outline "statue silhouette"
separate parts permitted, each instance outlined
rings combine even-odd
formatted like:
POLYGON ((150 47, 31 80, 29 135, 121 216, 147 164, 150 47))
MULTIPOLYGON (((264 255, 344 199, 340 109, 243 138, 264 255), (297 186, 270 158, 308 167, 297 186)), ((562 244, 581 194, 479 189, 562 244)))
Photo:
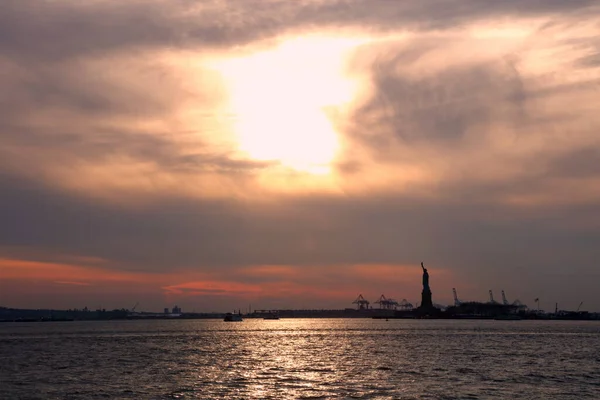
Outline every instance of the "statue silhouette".
POLYGON ((421 305, 420 309, 425 310, 431 310, 434 308, 431 299, 431 290, 429 287, 429 274, 426 269, 422 262, 420 267, 423 268, 423 290, 421 293, 421 305))
POLYGON ((422 277, 423 289, 425 290, 429 290, 429 275, 426 268, 425 269, 422 261, 421 264, 423 271, 423 279, 422 277))

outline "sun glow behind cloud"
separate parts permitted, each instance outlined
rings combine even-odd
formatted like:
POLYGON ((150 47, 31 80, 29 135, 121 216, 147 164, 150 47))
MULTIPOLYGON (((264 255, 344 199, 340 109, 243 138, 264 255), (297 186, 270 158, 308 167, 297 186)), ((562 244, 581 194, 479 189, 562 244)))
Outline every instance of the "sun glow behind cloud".
POLYGON ((351 49, 361 43, 361 39, 315 37, 305 37, 286 40, 274 48, 247 56, 223 59, 215 62, 214 66, 224 77, 230 92, 230 111, 233 116, 233 125, 240 151, 257 160, 273 160, 288 168, 313 174, 325 174, 330 172, 331 164, 340 150, 340 143, 335 124, 335 116, 345 113, 355 97, 358 84, 344 74, 344 60, 351 49))

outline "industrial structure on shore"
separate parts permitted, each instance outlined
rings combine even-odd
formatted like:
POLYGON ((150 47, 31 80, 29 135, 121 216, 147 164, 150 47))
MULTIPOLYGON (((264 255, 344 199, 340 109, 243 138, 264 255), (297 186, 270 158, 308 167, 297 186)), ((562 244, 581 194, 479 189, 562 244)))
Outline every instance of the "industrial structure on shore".
MULTIPOLYGON (((423 308, 423 301, 418 308, 404 298, 400 303, 391 298, 387 298, 382 294, 378 300, 373 303, 380 306, 377 307, 371 306, 369 301, 361 294, 351 303, 356 305, 356 311, 363 312, 368 310, 372 313, 379 314, 384 317, 389 317, 391 313, 381 313, 381 311, 394 311, 393 315, 401 317, 415 317, 422 316, 426 310, 429 311, 430 316, 458 318, 465 317, 465 318, 474 317, 489 318, 501 316, 517 316, 532 312, 530 309, 519 300, 509 302, 503 289, 502 292, 502 302, 496 301, 493 296, 493 291, 489 289, 489 301, 485 302, 473 301, 465 301, 459 300, 456 289, 453 288, 454 305, 446 306, 432 303, 427 303, 423 308)), ((426 301, 430 298, 431 293, 425 292, 426 301)))
MULTIPOLYGON (((509 320, 528 319, 587 320, 600 320, 600 313, 591 313, 580 310, 583 303, 580 303, 576 311, 559 310, 557 303, 553 314, 539 310, 539 297, 534 300, 537 304, 537 309, 530 309, 519 300, 508 301, 504 290, 501 291, 502 302, 494 300, 493 291, 489 289, 489 302, 465 301, 459 299, 456 289, 452 288, 454 305, 444 306, 433 303, 428 271, 421 262, 423 273, 421 299, 420 305, 415 306, 406 299, 398 301, 383 294, 374 302, 374 306, 361 294, 351 303, 356 307, 341 309, 306 309, 248 310, 248 314, 242 314, 241 310, 237 310, 237 314, 246 318, 276 319, 283 318, 374 318, 378 319, 405 318, 489 319, 509 320)), ((77 320, 147 319, 222 319, 226 313, 184 313, 180 307, 176 305, 170 310, 166 307, 163 313, 142 312, 136 311, 139 302, 130 310, 126 309, 112 310, 98 309, 94 311, 88 309, 58 310, 39 309, 35 310, 23 310, 0 307, 0 322, 72 321, 77 320)))
POLYGON ((429 285, 429 273, 421 262, 423 273, 421 303, 417 308, 405 299, 399 302, 381 295, 375 304, 379 304, 379 308, 370 307, 370 302, 361 294, 351 303, 356 305, 356 311, 362 313, 369 311, 374 313, 373 318, 441 318, 464 319, 506 319, 510 320, 527 319, 575 319, 580 320, 599 319, 598 313, 594 314, 579 310, 584 303, 580 303, 576 311, 559 310, 556 303, 554 313, 545 313, 539 309, 539 297, 534 300, 537 304, 537 309, 531 309, 519 300, 508 301, 505 291, 501 290, 502 302, 494 300, 493 290, 489 290, 489 298, 488 302, 470 301, 463 301, 458 298, 456 288, 452 288, 454 304, 450 306, 444 306, 433 303, 431 289, 429 285))
POLYGON ((539 299, 535 299, 538 309, 530 309, 519 300, 509 302, 503 289, 501 292, 502 302, 494 300, 493 290, 489 290, 489 300, 485 302, 459 300, 456 288, 452 289, 455 304, 448 306, 444 306, 433 303, 431 289, 429 283, 429 273, 421 262, 423 273, 421 299, 420 305, 415 306, 404 298, 399 302, 382 294, 373 304, 361 294, 352 302, 354 307, 340 310, 257 310, 248 314, 249 318, 256 317, 260 318, 275 313, 283 318, 333 318, 337 317, 352 318, 374 318, 379 319, 402 318, 436 318, 459 319, 489 319, 508 320, 531 319, 564 319, 581 320, 600 319, 600 315, 586 312, 580 311, 581 303, 577 311, 559 311, 557 303, 554 313, 545 313, 539 309, 539 299))

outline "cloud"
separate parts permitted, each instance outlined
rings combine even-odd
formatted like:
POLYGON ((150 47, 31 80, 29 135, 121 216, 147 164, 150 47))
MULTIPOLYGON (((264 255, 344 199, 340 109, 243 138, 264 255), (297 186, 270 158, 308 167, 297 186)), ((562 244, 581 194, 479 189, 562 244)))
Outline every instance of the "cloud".
POLYGON ((584 148, 556 158, 551 164, 551 173, 554 175, 579 178, 596 177, 600 175, 600 149, 594 148, 584 148))
MULTIPOLYGON (((299 302, 316 307, 324 302, 331 305, 350 303, 349 293, 360 291, 374 297, 381 289, 388 294, 402 292, 404 296, 416 296, 413 283, 419 281, 419 271, 411 266, 389 265, 331 265, 324 269, 319 266, 263 265, 237 267, 200 272, 192 268, 152 273, 145 271, 127 272, 116 269, 109 263, 101 267, 4 258, 0 260, 0 279, 3 288, 0 301, 11 301, 25 294, 35 297, 42 295, 56 297, 53 301, 44 302, 49 307, 75 307, 77 301, 102 302, 108 308, 119 308, 122 303, 130 302, 133 295, 140 297, 146 305, 159 309, 168 303, 182 304, 190 308, 201 302, 224 303, 229 308, 235 304, 251 302, 265 308, 277 304, 290 307, 299 302), (383 286, 378 278, 379 274, 385 274, 390 277, 383 286), (248 276, 254 277, 248 282, 248 276)), ((438 279, 449 273, 437 268, 438 279)))
POLYGON ((444 37, 422 34, 417 37, 389 40, 374 46, 365 46, 355 54, 356 63, 365 69, 370 84, 364 101, 355 109, 347 138, 353 150, 340 164, 340 172, 371 190, 396 191, 402 194, 456 198, 467 193, 484 201, 527 204, 551 202, 594 202, 598 193, 592 188, 599 177, 590 175, 569 179, 559 172, 555 160, 576 157, 583 148, 599 148, 600 143, 595 133, 600 122, 597 114, 588 107, 597 97, 600 71, 578 68, 578 58, 586 52, 597 30, 587 20, 573 26, 538 27, 514 36, 510 31, 499 31, 491 36, 466 34, 444 37), (552 33, 562 32, 570 40, 554 41, 545 38, 552 33), (397 177, 382 180, 373 174, 375 163, 379 173, 397 177), (560 63, 552 63, 548 54, 561 54, 560 63), (562 185, 569 186, 570 201, 563 197, 562 185), (470 48, 473 52, 465 53, 464 48, 470 48), (551 72, 548 65, 556 66, 551 72))
POLYGON ((111 1, 82 3, 75 1, 25 3, 18 0, 8 0, 3 3, 3 12, 0 18, 0 50, 12 57, 41 58, 54 60, 117 51, 129 51, 147 48, 225 47, 245 44, 262 39, 275 37, 283 32, 291 32, 348 27, 389 31, 400 29, 427 31, 438 29, 451 29, 481 20, 516 18, 562 17, 576 19, 582 16, 597 15, 599 9, 593 0, 574 0, 567 3, 558 0, 521 2, 516 0, 499 2, 492 0, 432 0, 416 3, 411 1, 367 3, 357 0, 287 2, 270 0, 267 7, 265 1, 239 0, 201 2, 154 0, 121 2, 111 1))
POLYGON ((600 184, 597 100, 600 80, 597 20, 600 10, 594 1, 508 1, 482 0, 270 2, 244 0, 194 3, 187 1, 28 2, 4 0, 0 17, 0 199, 0 256, 15 261, 0 271, 33 293, 56 293, 56 286, 77 291, 72 300, 113 288, 124 302, 131 284, 159 309, 166 300, 219 301, 229 308, 245 296, 272 305, 311 303, 341 304, 341 299, 368 290, 418 300, 418 274, 409 267, 423 261, 431 267, 435 296, 449 296, 454 285, 467 297, 485 297, 489 286, 502 285, 517 297, 549 295, 552 290, 573 299, 588 287, 585 303, 599 304, 590 283, 597 274, 600 184), (255 160, 237 149, 227 82, 209 61, 270 49, 292 37, 345 37, 358 38, 343 71, 360 87, 346 113, 332 107, 327 113, 343 144, 332 176, 320 177, 284 168, 278 160, 255 160), (44 278, 34 289, 26 271, 44 278), (560 285, 567 277, 573 281, 565 289, 560 285))
MULTIPOLYGON (((295 31, 297 35, 329 30, 333 26, 353 27, 376 38, 384 32, 402 34, 401 38, 365 44, 352 61, 351 69, 371 80, 371 99, 354 113, 354 127, 337 120, 347 143, 360 138, 359 146, 347 152, 353 159, 341 156, 340 171, 374 170, 368 159, 383 157, 395 167, 381 169, 377 176, 337 183, 342 191, 354 193, 368 180, 366 188, 394 183, 382 176, 396 174, 401 184, 421 188, 448 181, 449 164, 459 177, 479 162, 472 148, 503 169, 484 166, 485 175, 513 176, 523 161, 506 149, 519 138, 519 147, 526 149, 548 129, 579 129, 579 111, 565 112, 551 95, 551 91, 592 98, 594 80, 578 78, 576 83, 564 73, 565 65, 558 66, 549 85, 539 83, 549 77, 530 64, 541 52, 563 51, 565 61, 586 58, 594 44, 593 16, 599 11, 590 1, 577 1, 566 6, 561 2, 427 2, 381 2, 376 8, 354 1, 294 3, 273 2, 272 7, 256 9, 253 2, 208 2, 198 6, 187 2, 150 1, 146 2, 46 3, 35 9, 22 2, 7 2, 4 29, 4 95, 1 131, 5 144, 0 151, 5 169, 59 185, 69 190, 123 202, 123 198, 150 198, 166 191, 187 196, 254 196, 255 188, 266 189, 265 182, 293 181, 298 188, 306 187, 306 179, 275 171, 278 162, 251 160, 232 148, 232 132, 222 108, 228 97, 223 79, 201 61, 220 52, 206 43, 226 49, 235 44, 255 43, 264 46, 295 31), (224 9, 255 10, 242 20, 224 9), (386 150, 363 154, 364 143, 386 150), (509 22, 494 22, 493 18, 518 15, 509 22), (39 160, 34 164, 22 164, 22 155, 39 160), (46 59, 30 59, 26 52, 46 59), (564 39, 546 39, 560 33, 564 39), (464 48, 474 49, 467 56, 464 48)), ((521 159, 541 150, 539 146, 516 156, 521 159)), ((271 184, 269 192, 289 185, 271 184)), ((330 184, 312 184, 319 190, 330 184)))
POLYGON ((227 142, 227 128, 220 123, 221 86, 214 74, 199 68, 182 70, 155 54, 139 57, 100 56, 87 59, 46 64, 26 63, 23 68, 17 63, 6 61, 7 73, 0 81, 5 89, 0 114, 0 135, 4 142, 0 149, 0 167, 14 175, 52 183, 67 189, 113 199, 118 195, 131 195, 136 192, 179 191, 209 195, 250 180, 256 172, 277 165, 274 161, 253 160, 235 152, 227 142), (194 86, 186 86, 179 77, 179 72, 185 76, 197 75, 193 80, 194 86), (190 111, 190 107, 205 110, 201 113, 190 111), (23 162, 23 158, 36 159, 35 163, 23 162), (214 136, 216 127, 222 130, 214 136))
POLYGON ((86 286, 90 286, 90 284, 85 282, 69 281, 55 281, 53 282, 58 284, 65 285, 69 285, 86 286))
POLYGON ((187 282, 175 285, 167 286, 162 288, 169 295, 202 296, 206 295, 229 296, 246 296, 260 292, 260 287, 255 285, 242 284, 227 282, 201 281, 199 282, 187 282))

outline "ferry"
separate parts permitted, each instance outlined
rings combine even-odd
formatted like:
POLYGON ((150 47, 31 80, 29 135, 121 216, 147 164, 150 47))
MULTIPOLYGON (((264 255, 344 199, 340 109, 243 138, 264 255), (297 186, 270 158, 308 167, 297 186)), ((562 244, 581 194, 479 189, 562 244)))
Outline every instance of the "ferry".
POLYGON ((226 313, 224 320, 226 322, 239 322, 243 321, 241 314, 226 313))

